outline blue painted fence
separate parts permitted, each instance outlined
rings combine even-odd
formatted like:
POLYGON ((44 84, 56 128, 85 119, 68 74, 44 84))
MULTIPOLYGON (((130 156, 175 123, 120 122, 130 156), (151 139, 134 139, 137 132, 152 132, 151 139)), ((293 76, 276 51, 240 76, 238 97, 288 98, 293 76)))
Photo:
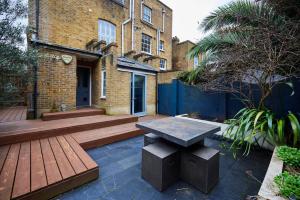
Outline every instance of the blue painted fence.
MULTIPOLYGON (((172 83, 166 84, 158 84, 158 113, 160 114, 173 116, 181 114, 192 113, 197 113, 203 116, 210 118, 226 119, 231 118, 244 106, 240 99, 233 95, 227 93, 209 92, 203 91, 196 87, 187 85, 178 80, 173 80, 172 83)), ((271 97, 266 100, 267 107, 280 115, 285 114, 289 111, 296 113, 300 113, 300 80, 294 80, 294 95, 291 96, 292 89, 285 85, 281 85, 275 88, 274 89, 271 97)), ((255 90, 258 91, 253 95, 258 102, 259 96, 259 90, 255 90)))

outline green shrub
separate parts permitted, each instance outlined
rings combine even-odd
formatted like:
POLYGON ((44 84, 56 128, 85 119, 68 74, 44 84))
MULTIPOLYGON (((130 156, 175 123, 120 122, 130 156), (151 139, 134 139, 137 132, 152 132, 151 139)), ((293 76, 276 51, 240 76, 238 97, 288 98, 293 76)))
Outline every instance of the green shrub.
POLYGON ((270 110, 266 109, 247 108, 243 108, 235 115, 234 119, 226 120, 229 125, 223 136, 228 137, 233 140, 231 147, 235 155, 236 151, 244 147, 245 147, 244 155, 248 155, 250 151, 251 147, 253 143, 262 146, 266 143, 271 145, 276 146, 286 145, 295 147, 300 146, 300 124, 298 119, 296 115, 290 112, 284 117, 279 119, 275 117, 275 113, 270 110), (259 143, 260 140, 263 143, 259 143))
POLYGON ((299 149, 285 146, 282 146, 278 148, 276 154, 277 152, 277 156, 287 165, 294 167, 300 167, 300 151, 299 149))
POLYGON ((297 199, 300 199, 300 176, 298 175, 292 175, 287 172, 283 172, 283 173, 275 177, 274 180, 278 187, 279 187, 280 193, 282 195, 288 198, 291 197, 293 197, 297 199))

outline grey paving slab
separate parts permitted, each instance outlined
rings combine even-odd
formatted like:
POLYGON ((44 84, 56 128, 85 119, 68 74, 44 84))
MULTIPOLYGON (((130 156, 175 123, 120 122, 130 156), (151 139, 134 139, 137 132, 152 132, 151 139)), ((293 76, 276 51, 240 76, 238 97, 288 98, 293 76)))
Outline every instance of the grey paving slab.
POLYGON ((221 141, 208 138, 205 139, 205 145, 216 149, 220 150, 220 179, 218 183, 209 194, 204 194, 192 186, 182 181, 178 181, 163 192, 159 192, 146 181, 141 178, 141 153, 143 145, 143 135, 129 140, 93 149, 88 151, 89 154, 97 158, 96 162, 100 167, 99 179, 63 194, 54 198, 56 200, 176 200, 240 200, 244 199, 249 195, 257 195, 259 189, 261 184, 247 174, 249 172, 260 181, 262 181, 266 172, 272 153, 265 150, 254 149, 248 157, 238 157, 238 159, 234 159, 231 152, 226 149, 220 148, 221 141))
POLYGON ((143 122, 140 122, 136 124, 137 127, 147 131, 147 132, 151 132, 167 140, 182 146, 188 147, 202 140, 206 137, 211 135, 221 130, 219 126, 209 124, 180 118, 174 117, 169 117, 167 118, 143 122))

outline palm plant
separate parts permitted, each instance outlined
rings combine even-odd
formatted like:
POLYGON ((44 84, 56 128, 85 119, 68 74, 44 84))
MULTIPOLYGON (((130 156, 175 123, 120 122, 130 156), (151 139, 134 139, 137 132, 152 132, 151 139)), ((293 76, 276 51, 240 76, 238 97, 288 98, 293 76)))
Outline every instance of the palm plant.
POLYGON ((295 114, 289 113, 286 117, 277 119, 272 111, 266 108, 265 101, 272 92, 272 89, 279 84, 289 83, 291 78, 296 77, 300 74, 299 69, 300 57, 300 39, 299 35, 300 27, 299 23, 285 16, 281 15, 266 1, 261 2, 246 0, 239 0, 230 3, 217 9, 204 19, 200 26, 208 35, 199 41, 196 46, 192 48, 188 55, 191 58, 197 55, 202 54, 204 58, 200 63, 198 68, 194 70, 180 74, 178 78, 184 82, 205 89, 234 93, 245 103, 246 108, 241 110, 235 117, 235 119, 229 120, 230 125, 226 133, 234 141, 232 145, 232 149, 238 149, 246 143, 246 149, 245 153, 248 154, 252 144, 261 138, 263 142, 268 142, 274 145, 288 144, 291 145, 299 145, 300 131, 299 122, 295 114), (252 93, 253 84, 257 85, 261 94, 258 105, 252 100, 252 93))
POLYGON ((236 1, 224 6, 220 7, 203 20, 200 27, 206 32, 211 33, 199 41, 196 46, 192 48, 188 55, 190 58, 200 54, 204 55, 204 59, 200 62, 199 66, 202 70, 197 69, 180 75, 179 79, 185 82, 209 89, 230 92, 239 93, 247 102, 251 102, 249 94, 245 94, 241 88, 232 87, 235 82, 243 82, 248 86, 252 83, 258 84, 261 92, 261 100, 258 107, 263 107, 265 99, 271 94, 272 89, 277 85, 287 81, 291 78, 299 75, 299 70, 296 66, 300 61, 300 51, 299 24, 293 24, 290 20, 280 15, 266 2, 258 3, 248 0, 244 1, 236 1))

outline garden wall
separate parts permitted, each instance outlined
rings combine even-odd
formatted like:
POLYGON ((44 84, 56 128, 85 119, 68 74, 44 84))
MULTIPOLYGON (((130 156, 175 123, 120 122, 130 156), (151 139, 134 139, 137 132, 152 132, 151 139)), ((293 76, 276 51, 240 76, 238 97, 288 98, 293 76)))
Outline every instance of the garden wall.
MULTIPOLYGON (((158 86, 158 113, 160 114, 172 116, 189 113, 196 113, 209 118, 227 119, 231 118, 244 106, 240 99, 235 96, 236 95, 225 93, 209 92, 203 91, 196 87, 187 85, 178 80, 173 80, 172 83, 160 84, 158 86)), ((300 113, 300 79, 293 81, 294 89, 294 95, 291 97, 292 89, 286 85, 281 85, 273 89, 272 95, 266 102, 267 107, 280 115, 287 113, 289 111, 296 113, 300 113)), ((259 98, 259 90, 252 95, 257 102, 259 98)), ((257 87, 254 84, 253 87, 257 87)))

